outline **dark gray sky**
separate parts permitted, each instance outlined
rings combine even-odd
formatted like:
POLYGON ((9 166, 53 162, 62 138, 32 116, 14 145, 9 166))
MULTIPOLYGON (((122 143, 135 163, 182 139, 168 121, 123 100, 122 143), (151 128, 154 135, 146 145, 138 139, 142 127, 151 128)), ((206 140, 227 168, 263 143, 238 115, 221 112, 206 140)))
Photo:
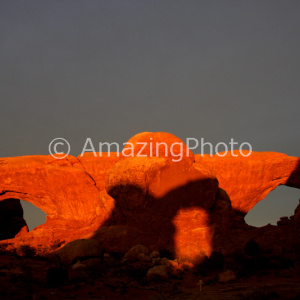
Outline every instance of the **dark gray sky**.
MULTIPOLYGON (((125 142, 134 134, 144 131, 164 131, 173 133, 184 140, 188 137, 203 138, 213 144, 224 142, 228 144, 231 138, 240 143, 247 141, 252 145, 254 151, 276 151, 296 156, 300 154, 299 112, 300 104, 300 1, 88 1, 10 1, 0 1, 0 97, 1 101, 0 128, 2 144, 0 150, 0 157, 39 154, 48 154, 48 144, 54 137, 65 137, 71 145, 71 154, 77 155, 81 152, 86 138, 90 137, 96 146, 100 142, 125 142)), ((279 215, 288 206, 291 215, 299 198, 275 200, 284 202, 277 211, 279 215)))

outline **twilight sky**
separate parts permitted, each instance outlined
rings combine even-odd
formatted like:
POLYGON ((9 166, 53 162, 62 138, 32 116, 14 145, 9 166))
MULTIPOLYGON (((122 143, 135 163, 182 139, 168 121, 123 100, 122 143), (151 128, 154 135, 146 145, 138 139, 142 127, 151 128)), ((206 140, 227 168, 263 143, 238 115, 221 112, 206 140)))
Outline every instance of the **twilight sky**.
MULTIPOLYGON (((0 97, 1 101, 0 120, 1 145, 0 157, 40 154, 48 154, 48 146, 51 140, 62 136, 70 142, 72 155, 80 154, 87 137, 91 138, 96 148, 99 142, 117 142, 122 144, 135 134, 144 131, 169 131, 184 140, 188 137, 205 140, 215 145, 220 141, 229 144, 231 137, 240 144, 246 142, 250 143, 255 151, 275 151, 294 156, 300 156, 299 110, 300 106, 300 1, 152 1, 65 1, 2 1, 0 3, 0 97)), ((283 188, 282 196, 273 190, 272 201, 263 201, 253 209, 259 209, 260 215, 253 216, 253 224, 260 225, 277 222, 279 216, 292 214, 298 202, 300 192, 291 188, 283 188)))

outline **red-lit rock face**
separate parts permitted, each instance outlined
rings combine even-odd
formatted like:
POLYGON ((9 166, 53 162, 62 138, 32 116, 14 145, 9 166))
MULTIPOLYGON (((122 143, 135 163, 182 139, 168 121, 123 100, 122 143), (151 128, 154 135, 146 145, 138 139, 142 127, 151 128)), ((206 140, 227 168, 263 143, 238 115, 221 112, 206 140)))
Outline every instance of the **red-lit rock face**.
POLYGON ((175 162, 179 162, 183 161, 186 163, 193 164, 195 160, 194 154, 192 152, 186 145, 182 140, 172 134, 168 133, 160 132, 152 133, 154 132, 144 132, 136 135, 129 139, 127 143, 121 153, 121 157, 122 159, 134 156, 135 157, 155 157, 166 158, 175 162))
MULTIPOLYGON (((105 194, 103 194, 90 174, 86 172, 86 169, 97 178, 99 178, 99 186, 103 188, 106 169, 100 168, 98 173, 91 165, 92 158, 87 155, 80 160, 72 156, 67 156, 66 159, 59 160, 55 159, 50 156, 30 156, 7 158, 1 159, 0 176, 0 200, 15 198, 24 200, 32 203, 44 211, 47 215, 46 223, 42 225, 36 230, 28 233, 28 237, 35 237, 42 239, 41 243, 48 243, 57 238, 66 239, 73 239, 74 235, 88 232, 99 227, 104 220, 109 217, 109 213, 113 205, 113 200, 105 194)), ((107 169, 115 163, 115 158, 103 158, 107 169)), ((97 164, 101 162, 102 158, 98 158, 93 165, 97 168, 97 164)))
POLYGON ((216 155, 211 157, 207 155, 196 155, 196 164, 206 164, 216 176, 219 182, 219 186, 226 191, 230 198, 233 208, 239 211, 245 215, 249 211, 261 200, 265 198, 267 194, 279 185, 286 185, 300 189, 300 158, 296 157, 290 157, 284 154, 273 152, 252 152, 249 157, 244 157, 240 155, 236 158, 233 155, 238 155, 238 151, 234 151, 232 156, 230 152, 224 157, 216 155))
MULTIPOLYGON (((116 211, 127 226, 127 231, 131 231, 138 227, 144 240, 144 244, 158 248, 169 248, 179 256, 192 259, 201 252, 207 255, 211 254, 212 237, 208 210, 214 205, 218 188, 217 178, 204 166, 195 168, 193 163, 194 157, 192 153, 187 156, 183 156, 180 162, 173 162, 171 157, 165 157, 164 153, 159 153, 157 158, 149 154, 155 152, 150 147, 143 153, 151 157, 128 157, 118 161, 108 174, 106 180, 106 192, 116 200, 116 211), (164 232, 167 227, 168 233, 164 232), (195 244, 199 245, 195 249, 195 244)), ((159 141, 167 141, 168 148, 178 142, 178 138, 168 134, 158 133, 159 141)), ((148 143, 150 134, 146 132, 144 141, 143 134, 138 134, 138 141, 148 143)), ((130 141, 137 140, 134 136, 130 141)))
MULTIPOLYGON (((232 239, 231 232, 238 226, 247 230, 241 216, 246 213, 269 192, 281 183, 300 188, 300 167, 299 158, 293 157, 278 153, 253 153, 248 157, 234 157, 229 153, 224 157, 194 155, 179 138, 167 133, 141 133, 128 140, 134 147, 134 153, 122 152, 119 158, 118 153, 94 157, 92 153, 86 153, 81 157, 68 156, 64 159, 58 160, 48 156, 30 156, 0 159, 0 200, 14 198, 28 201, 40 208, 47 214, 47 222, 35 230, 21 236, 34 245, 49 244, 56 239, 69 241, 81 238, 96 238, 109 250, 125 252, 135 245, 144 244, 151 250, 168 249, 178 257, 193 260, 200 255, 209 255, 213 250, 229 248, 240 240, 237 235, 231 245, 227 241, 232 239), (157 143, 165 143, 166 147, 156 149, 157 143)), ((16 238, 12 242, 18 243, 20 239, 16 238)))

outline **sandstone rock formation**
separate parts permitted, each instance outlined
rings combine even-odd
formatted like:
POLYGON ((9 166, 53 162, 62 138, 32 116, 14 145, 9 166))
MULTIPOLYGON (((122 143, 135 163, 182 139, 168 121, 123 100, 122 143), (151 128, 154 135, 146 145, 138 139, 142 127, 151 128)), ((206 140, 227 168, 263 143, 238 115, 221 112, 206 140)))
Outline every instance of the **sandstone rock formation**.
POLYGON ((21 199, 30 202, 41 209, 47 214, 47 218, 46 222, 35 230, 28 233, 28 237, 35 237, 36 244, 41 243, 49 244, 54 239, 68 240, 73 239, 98 228, 105 219, 109 216, 113 203, 113 199, 102 195, 100 187, 104 188, 104 181, 106 169, 101 167, 98 172, 94 171, 103 160, 105 167, 115 163, 114 158, 98 158, 94 165, 91 161, 94 159, 89 154, 85 154, 80 160, 72 156, 68 156, 61 160, 55 159, 51 156, 31 156, 4 158, 0 160, 0 201, 11 198, 21 199), (97 179, 99 176, 98 186, 86 169, 97 179))
POLYGON ((141 257, 148 256, 149 252, 147 248, 143 245, 137 245, 133 247, 124 255, 123 260, 124 261, 130 261, 132 262, 139 261, 141 257))
POLYGON ((67 266, 81 259, 94 258, 103 258, 103 250, 99 242, 99 241, 92 239, 79 239, 71 242, 66 245, 57 251, 56 250, 56 255, 59 257, 60 261, 63 265, 67 266))
MULTIPOLYGON (((274 239, 272 232, 280 230, 274 225, 265 229, 256 229, 245 224, 243 218, 246 213, 280 183, 300 189, 300 159, 275 152, 252 153, 249 157, 237 156, 235 152, 222 156, 194 155, 179 138, 167 133, 141 133, 130 139, 120 155, 116 152, 110 155, 103 153, 95 157, 92 152, 76 158, 69 155, 61 161, 50 156, 29 156, 10 158, 1 158, 0 163, 0 201, 12 198, 28 201, 43 210, 48 215, 45 224, 28 233, 21 235, 32 245, 48 244, 57 239, 67 242, 82 238, 91 238, 99 240, 103 247, 109 251, 127 252, 131 247, 140 244, 147 246, 149 251, 165 249, 173 253, 176 257, 192 261, 209 255, 214 251, 230 252, 240 247, 249 239, 266 232, 274 239)), ((297 214, 292 222, 293 234, 299 233, 299 219, 297 214)), ((20 241, 20 237, 8 241, 17 245, 20 241)))
POLYGON ((209 166, 219 180, 219 187, 226 191, 230 198, 233 208, 239 211, 244 215, 261 200, 265 198, 267 194, 279 185, 286 185, 291 187, 300 188, 300 159, 297 157, 290 157, 284 154, 273 152, 252 152, 250 156, 244 157, 240 155, 239 150, 235 150, 233 153, 229 152, 223 157, 216 155, 211 157, 208 155, 196 155, 196 164, 205 164, 209 166))
POLYGON ((150 281, 157 281, 166 280, 168 277, 168 272, 167 267, 163 265, 158 265, 160 266, 155 266, 148 270, 147 275, 147 280, 150 281))

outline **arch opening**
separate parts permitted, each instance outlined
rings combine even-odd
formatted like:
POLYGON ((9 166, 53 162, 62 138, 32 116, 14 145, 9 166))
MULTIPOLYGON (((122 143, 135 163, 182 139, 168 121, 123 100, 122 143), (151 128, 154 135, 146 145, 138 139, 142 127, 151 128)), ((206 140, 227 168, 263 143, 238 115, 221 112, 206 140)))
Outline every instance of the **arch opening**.
POLYGON ((276 225, 280 218, 285 216, 289 217, 293 215, 296 208, 299 203, 300 194, 300 190, 298 189, 280 185, 276 189, 272 191, 262 200, 258 203, 249 211, 245 217, 245 222, 249 225, 256 227, 260 227, 264 226, 268 224, 276 225))
POLYGON ((8 198, 0 201, 0 240, 12 239, 16 237, 24 234, 40 225, 44 224, 46 220, 46 214, 39 208, 28 202, 19 199, 13 198, 8 198))
POLYGON ((23 209, 23 217, 27 224, 29 232, 30 231, 36 228, 37 226, 42 225, 46 222, 46 213, 42 210, 31 203, 23 200, 20 200, 21 205, 23 209))

